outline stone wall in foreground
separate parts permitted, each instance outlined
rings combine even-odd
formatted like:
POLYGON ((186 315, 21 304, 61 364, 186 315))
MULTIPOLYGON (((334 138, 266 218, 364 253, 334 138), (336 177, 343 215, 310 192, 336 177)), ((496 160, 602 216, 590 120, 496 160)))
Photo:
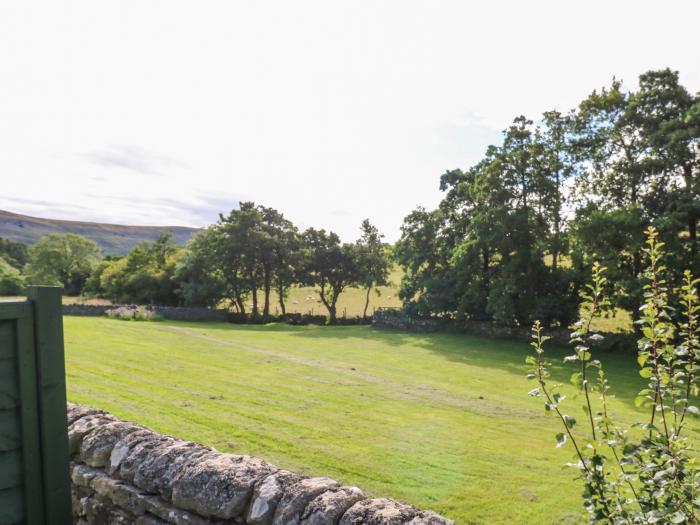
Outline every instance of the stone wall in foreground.
POLYGON ((399 525, 446 525, 455 523, 429 511, 422 511, 410 505, 383 498, 368 499, 358 487, 346 487, 326 477, 309 478, 276 467, 255 457, 222 453, 208 447, 159 434, 139 425, 121 420, 101 410, 68 403, 68 416, 74 524, 91 524, 156 525, 161 524, 190 525, 219 524, 284 525, 399 525))

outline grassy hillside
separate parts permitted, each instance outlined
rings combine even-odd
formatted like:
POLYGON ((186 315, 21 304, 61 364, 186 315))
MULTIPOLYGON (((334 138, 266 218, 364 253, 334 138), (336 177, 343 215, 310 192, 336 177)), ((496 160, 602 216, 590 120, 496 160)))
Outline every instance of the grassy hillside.
POLYGON ((161 233, 170 233, 177 244, 183 245, 197 230, 193 228, 181 227, 130 226, 85 222, 48 219, 27 216, 0 210, 0 237, 19 241, 30 244, 34 243, 41 237, 50 233, 75 233, 93 240, 100 246, 105 254, 112 255, 124 255, 136 244, 143 241, 154 241, 161 233))
MULTIPOLYGON (((71 401, 98 406, 161 431, 208 444, 229 452, 255 454, 281 466, 314 475, 329 475, 343 482, 358 485, 371 495, 387 495, 444 513, 461 524, 561 524, 581 522, 580 488, 564 464, 572 460, 572 450, 554 448, 554 435, 559 429, 556 420, 545 416, 541 403, 526 395, 532 384, 526 380, 523 362, 529 345, 451 334, 411 334, 380 331, 367 327, 291 327, 283 325, 251 326, 165 322, 143 323, 96 318, 66 317, 65 323, 68 393, 71 401)), ((634 397, 641 383, 633 356, 606 355, 602 356, 617 398, 612 401, 613 412, 627 422, 635 418, 634 397)), ((552 379, 567 383, 571 368, 557 363, 552 379)), ((575 417, 580 403, 574 398, 567 407, 575 417)), ((563 351, 551 350, 553 361, 560 363, 563 351)), ((695 421, 690 436, 699 439, 695 421)), ((572 388, 563 389, 572 400, 572 388)))

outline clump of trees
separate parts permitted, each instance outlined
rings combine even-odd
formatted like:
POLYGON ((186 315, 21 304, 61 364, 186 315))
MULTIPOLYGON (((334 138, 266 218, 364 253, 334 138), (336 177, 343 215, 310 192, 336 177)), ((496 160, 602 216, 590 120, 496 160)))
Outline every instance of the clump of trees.
POLYGON ((21 242, 0 238, 0 258, 15 269, 20 270, 23 268, 27 261, 28 255, 28 246, 21 242))
POLYGON ((370 290, 385 283, 391 263, 386 245, 382 244, 380 233, 367 221, 362 222, 363 235, 357 243, 343 243, 335 233, 312 228, 300 233, 295 225, 276 210, 245 201, 227 216, 221 215, 219 221, 195 236, 192 240, 176 271, 176 278, 180 284, 180 295, 187 304, 212 306, 226 301, 238 312, 264 318, 270 315, 272 291, 276 293, 282 315, 286 314, 286 300, 290 288, 297 285, 317 287, 320 302, 327 308, 330 324, 337 320, 337 302, 341 293, 349 287, 362 287, 370 290))
POLYGON ((338 298, 348 287, 359 287, 366 291, 365 317, 370 295, 377 287, 386 285, 391 264, 390 249, 375 226, 365 219, 361 226, 361 236, 356 243, 343 243, 335 233, 310 228, 302 232, 278 210, 244 201, 237 208, 194 236, 186 247, 177 246, 167 234, 152 242, 139 243, 124 257, 102 256, 95 242, 74 234, 50 234, 28 249, 18 243, 0 242, 0 295, 20 294, 25 283, 63 285, 66 294, 100 297, 120 303, 223 307, 264 320, 271 315, 273 291, 282 315, 286 315, 286 300, 292 286, 313 286, 318 290, 319 300, 327 309, 330 323, 336 323, 338 298))
POLYGON ((175 305, 180 301, 177 291, 177 283, 174 278, 177 264, 183 250, 174 243, 169 235, 165 234, 153 242, 143 242, 134 247, 128 255, 120 258, 108 257, 94 265, 90 276, 85 283, 84 293, 109 299, 114 302, 123 303, 175 305))
MULTIPOLYGON (((641 74, 637 90, 626 90, 619 81, 594 92, 569 113, 546 112, 536 123, 520 115, 503 133, 503 144, 489 147, 483 159, 469 169, 448 171, 441 177, 440 188, 446 193, 437 210, 417 209, 405 218, 395 255, 405 271, 400 293, 408 312, 422 316, 441 316, 492 321, 498 324, 528 326, 537 318, 545 325, 567 326, 577 317, 582 276, 589 272, 594 259, 609 268, 609 277, 615 288, 611 297, 615 307, 629 309, 636 317, 643 300, 639 280, 642 270, 643 230, 654 224, 673 257, 671 268, 681 268, 680 261, 688 261, 696 273, 700 264, 697 245, 697 225, 700 214, 700 95, 692 96, 679 82, 678 73, 667 69, 641 74)), ((678 284, 682 276, 678 272, 669 278, 678 284)))
POLYGON ((6 239, 0 238, 0 295, 10 296, 23 294, 24 288, 24 278, 21 272, 27 261, 28 253, 28 247, 23 243, 6 239))
POLYGON ((8 263, 4 258, 0 257, 0 295, 12 296, 22 294, 24 287, 23 282, 23 278, 19 270, 8 263))

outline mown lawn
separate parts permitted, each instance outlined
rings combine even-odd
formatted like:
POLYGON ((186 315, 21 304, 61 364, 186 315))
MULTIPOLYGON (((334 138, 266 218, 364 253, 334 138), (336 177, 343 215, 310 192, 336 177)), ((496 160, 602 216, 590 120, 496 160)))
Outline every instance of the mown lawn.
MULTIPOLYGON (((526 395, 533 384, 525 379, 526 344, 491 340, 452 334, 412 334, 381 331, 366 327, 291 327, 284 325, 252 326, 166 322, 134 322, 95 318, 65 317, 68 393, 70 401, 94 405, 161 431, 208 444, 224 451, 257 455, 283 467, 315 475, 328 475, 345 483, 358 485, 371 495, 388 495, 444 514, 462 524, 543 524, 580 523, 579 487, 564 464, 572 459, 572 450, 553 448, 557 422, 545 416, 541 402, 526 395)), ((604 355, 603 359, 618 397, 613 410, 626 421, 635 417, 632 400, 640 384, 634 356, 604 355)), ((554 376, 565 382, 572 371, 558 364, 554 376)), ((582 400, 572 399, 568 408, 579 407, 582 400)), ((552 350, 553 357, 564 355, 561 350, 552 350)))

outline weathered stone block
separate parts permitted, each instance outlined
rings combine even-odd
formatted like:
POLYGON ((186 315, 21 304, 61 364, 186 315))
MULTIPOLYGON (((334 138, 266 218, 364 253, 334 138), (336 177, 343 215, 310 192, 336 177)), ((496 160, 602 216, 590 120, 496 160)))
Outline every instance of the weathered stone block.
POLYGON ((145 515, 143 516, 139 516, 136 521, 136 525, 166 525, 169 523, 164 521, 157 517, 152 515, 145 515))
POLYGON ((192 442, 175 441, 169 444, 152 449, 146 458, 137 468, 133 479, 135 484, 146 491, 153 493, 159 493, 169 500, 172 493, 172 485, 179 475, 181 470, 188 465, 188 459, 199 459, 212 450, 192 442))
POLYGON ((162 440, 162 436, 148 429, 140 429, 125 435, 116 442, 105 465, 105 471, 110 475, 114 477, 119 478, 120 467, 122 462, 127 456, 131 450, 141 443, 148 441, 155 441, 162 440))
POLYGON ((97 471, 92 468, 85 465, 72 463, 71 466, 71 478, 72 482, 75 487, 90 487, 92 481, 98 473, 97 471))
POLYGON ((129 513, 124 511, 120 509, 113 509, 109 516, 109 525, 136 525, 136 518, 129 513))
POLYGON ((83 440, 85 436, 100 426, 117 420, 109 414, 92 414, 76 419, 68 428, 69 449, 71 455, 78 454, 83 440))
POLYGON ((148 506, 145 498, 146 494, 132 486, 113 479, 104 474, 95 478, 91 484, 96 493, 112 501, 116 507, 126 510, 135 516, 141 515, 145 513, 148 506))
POLYGON ((281 470, 261 480, 256 484, 248 511, 246 522, 250 525, 271 525, 274 517, 275 511, 287 488, 288 487, 304 479, 302 476, 285 470, 281 470))
POLYGON ((362 500, 354 505, 343 515, 340 521, 340 525, 403 525, 408 523, 418 515, 418 509, 412 506, 400 503, 390 499, 381 498, 362 500))
POLYGON ((94 496, 85 498, 83 502, 84 513, 87 523, 94 525, 110 525, 110 519, 113 507, 112 503, 107 499, 96 495, 94 496))
POLYGON ((67 405, 67 423, 69 426, 79 419, 88 415, 103 415, 106 413, 101 410, 87 406, 75 404, 68 402, 67 405))
POLYGON ((119 473, 120 479, 132 483, 134 482, 134 478, 139 467, 150 458, 153 452, 165 447, 171 446, 178 442, 174 439, 167 436, 161 436, 156 439, 145 439, 134 446, 120 462, 119 473))
POLYGON ((279 469, 262 460, 248 456, 225 454, 210 454, 199 460, 188 464, 172 485, 172 502, 178 507, 196 512, 202 516, 226 519, 236 518, 242 516, 252 496, 255 484, 279 469))
POLYGON ((308 504, 302 516, 301 525, 337 525, 340 519, 346 511, 356 503, 366 498, 358 487, 341 487, 327 491, 318 496, 308 504))
POLYGON ((148 514, 156 516, 165 522, 176 525, 211 525, 209 521, 185 510, 182 510, 166 502, 162 498, 152 495, 146 497, 148 514))
POLYGON ((322 493, 340 486, 336 481, 325 477, 316 477, 302 480, 290 486, 286 491, 275 512, 273 521, 273 525, 296 525, 300 523, 302 515, 307 506, 311 501, 322 493))
POLYGON ((136 431, 144 429, 131 423, 120 421, 114 421, 99 426, 84 436, 80 449, 80 458, 86 464, 93 467, 104 467, 115 445, 122 437, 136 431))

